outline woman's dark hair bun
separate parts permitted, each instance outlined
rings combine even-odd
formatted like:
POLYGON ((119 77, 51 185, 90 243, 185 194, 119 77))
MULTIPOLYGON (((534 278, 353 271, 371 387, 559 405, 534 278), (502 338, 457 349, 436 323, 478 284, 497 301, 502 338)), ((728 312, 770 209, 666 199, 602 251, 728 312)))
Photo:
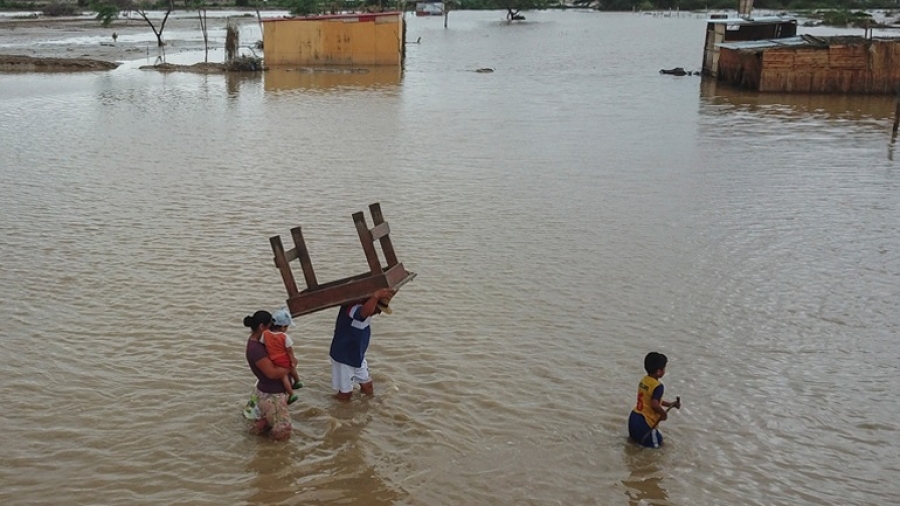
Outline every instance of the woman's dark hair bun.
POLYGON ((255 312, 252 316, 246 316, 243 321, 244 325, 245 326, 255 330, 259 325, 269 325, 272 321, 272 316, 269 312, 264 310, 260 310, 255 312))

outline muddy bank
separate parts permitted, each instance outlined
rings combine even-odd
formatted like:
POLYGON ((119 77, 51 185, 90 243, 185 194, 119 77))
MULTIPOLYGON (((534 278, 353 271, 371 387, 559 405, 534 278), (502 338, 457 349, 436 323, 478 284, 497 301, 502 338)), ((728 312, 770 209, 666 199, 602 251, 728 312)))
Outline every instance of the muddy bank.
MULTIPOLYGON (((141 19, 121 17, 105 28, 99 21, 89 17, 55 18, 38 17, 32 18, 13 18, 0 15, 0 56, 26 56, 45 59, 86 59, 120 63, 147 59, 147 64, 186 53, 202 52, 205 48, 198 18, 180 10, 177 16, 169 17, 163 35, 164 47, 159 47, 155 37, 147 24, 141 19)), ((252 46, 260 37, 255 16, 241 14, 208 18, 209 38, 209 50, 224 49, 224 26, 229 21, 249 29, 242 34, 241 47, 252 46)))
POLYGON ((164 63, 142 66, 138 68, 141 70, 154 70, 162 72, 187 72, 207 74, 231 72, 261 72, 266 70, 261 59, 249 57, 237 58, 234 62, 224 63, 198 63, 187 65, 164 63))
POLYGON ((7 72, 66 72, 99 71, 113 70, 121 64, 113 62, 84 58, 71 58, 37 57, 18 55, 0 55, 0 71, 7 72))

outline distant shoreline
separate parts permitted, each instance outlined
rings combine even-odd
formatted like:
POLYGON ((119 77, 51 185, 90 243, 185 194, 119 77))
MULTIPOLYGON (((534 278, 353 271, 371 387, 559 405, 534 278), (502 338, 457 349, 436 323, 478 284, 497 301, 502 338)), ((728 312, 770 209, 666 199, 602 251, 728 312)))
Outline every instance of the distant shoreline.
MULTIPOLYGON (((86 17, 48 18, 12 18, 0 16, 0 72, 37 71, 94 71, 115 68, 122 63, 144 59, 153 60, 162 55, 172 57, 188 52, 204 52, 204 46, 197 16, 184 16, 183 10, 178 17, 170 17, 163 32, 164 48, 159 48, 152 31, 142 19, 118 19, 105 28, 95 19, 86 17)), ((223 29, 228 20, 243 25, 257 25, 255 13, 243 12, 237 16, 210 16, 207 23, 210 31, 223 29)), ((223 49, 224 41, 211 38, 208 47, 210 51, 223 49)), ((255 40, 241 40, 241 47, 252 46, 255 40)))

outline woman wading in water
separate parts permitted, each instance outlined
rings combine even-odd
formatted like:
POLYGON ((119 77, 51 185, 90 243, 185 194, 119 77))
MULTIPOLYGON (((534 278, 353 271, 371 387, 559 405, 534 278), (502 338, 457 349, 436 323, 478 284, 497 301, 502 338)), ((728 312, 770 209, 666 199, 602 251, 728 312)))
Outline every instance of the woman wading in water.
POLYGON ((276 366, 269 358, 266 348, 260 341, 264 331, 268 329, 272 322, 272 315, 266 311, 258 311, 251 316, 245 316, 243 324, 252 330, 247 342, 246 355, 249 367, 257 378, 255 396, 255 405, 258 410, 258 418, 254 420, 250 428, 251 434, 262 434, 268 431, 272 438, 279 441, 289 439, 291 434, 291 422, 288 411, 286 391, 282 380, 290 371, 284 368, 276 366))

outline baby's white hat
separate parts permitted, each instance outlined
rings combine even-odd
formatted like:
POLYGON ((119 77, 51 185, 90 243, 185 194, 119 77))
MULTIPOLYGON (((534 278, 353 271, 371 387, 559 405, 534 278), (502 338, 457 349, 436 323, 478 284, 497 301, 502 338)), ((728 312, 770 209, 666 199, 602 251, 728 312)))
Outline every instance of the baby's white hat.
POLYGON ((293 327, 294 325, 290 312, 286 308, 281 308, 273 313, 273 321, 274 325, 281 326, 288 326, 293 327))

